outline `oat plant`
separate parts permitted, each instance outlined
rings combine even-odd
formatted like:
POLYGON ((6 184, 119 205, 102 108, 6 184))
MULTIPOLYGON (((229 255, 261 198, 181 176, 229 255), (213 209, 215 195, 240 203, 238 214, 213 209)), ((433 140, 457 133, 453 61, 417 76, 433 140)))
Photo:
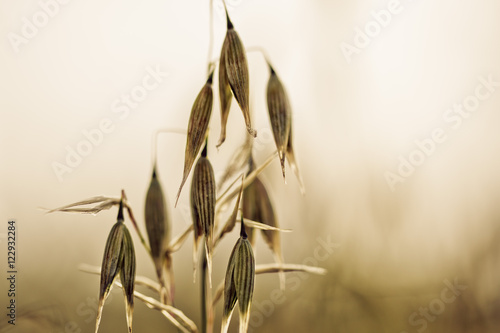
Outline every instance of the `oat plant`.
MULTIPOLYGON (((211 59, 212 35, 209 49, 208 74, 199 76, 205 83, 193 102, 187 127, 184 166, 175 202, 179 202, 181 192, 191 174, 190 201, 192 224, 175 237, 171 233, 173 222, 170 217, 168 196, 162 185, 156 158, 153 163, 150 183, 145 192, 144 221, 138 221, 123 189, 119 197, 97 196, 48 211, 87 214, 95 214, 117 207, 118 211, 117 220, 112 226, 105 245, 101 267, 81 265, 80 269, 85 272, 100 275, 99 302, 94 332, 99 332, 100 319, 105 317, 105 301, 111 289, 115 285, 123 290, 125 298, 126 320, 129 333, 133 328, 134 299, 159 312, 181 332, 215 332, 217 304, 222 301, 220 332, 228 332, 232 312, 238 307, 240 333, 248 331, 256 276, 263 273, 278 273, 280 288, 285 289, 285 273, 295 271, 324 274, 325 270, 320 268, 284 263, 280 233, 291 231, 278 226, 277 210, 260 174, 278 157, 284 178, 286 160, 296 175, 303 194, 304 188, 292 145, 292 119, 290 103, 283 84, 264 51, 261 51, 270 70, 267 91, 268 114, 276 145, 276 152, 259 164, 254 160, 253 141, 258 132, 252 127, 249 96, 249 66, 243 41, 237 33, 226 9, 226 32, 219 59, 211 59), (209 131, 214 100, 212 83, 216 72, 218 76, 218 95, 221 107, 221 130, 216 147, 220 148, 226 139, 227 120, 233 96, 242 112, 245 125, 240 127, 245 139, 225 168, 220 178, 216 179, 211 160, 214 156, 209 131), (191 282, 200 284, 201 323, 196 323, 175 306, 175 298, 185 296, 176 294, 172 258, 188 239, 193 239, 193 281, 199 271, 200 280, 191 282), (254 256, 256 229, 260 230, 265 241, 275 257, 275 263, 257 264, 254 256), (143 251, 148 254, 156 273, 154 279, 136 275, 136 264, 145 264, 136 262, 136 251, 143 251), (235 244, 231 253, 215 252, 224 237, 231 238, 235 244), (225 269, 225 279, 212 287, 212 271, 225 269), (228 257, 227 267, 212 267, 213 255, 228 257), (128 227, 130 223, 143 248, 136 249, 128 227), (141 289, 154 291, 155 297, 146 296, 141 289), (232 232, 239 222, 239 236, 232 232), (145 228, 147 238, 142 235, 145 228)), ((153 136, 155 157, 157 133, 153 136)), ((190 272, 175 272, 182 277, 190 272)), ((210 0, 211 16, 213 4, 210 0)))

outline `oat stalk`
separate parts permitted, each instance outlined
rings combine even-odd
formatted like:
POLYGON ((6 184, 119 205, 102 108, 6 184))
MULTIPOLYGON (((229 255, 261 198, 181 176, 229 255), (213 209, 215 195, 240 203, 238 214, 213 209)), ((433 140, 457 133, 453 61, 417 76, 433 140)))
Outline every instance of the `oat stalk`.
MULTIPOLYGON (((195 323, 180 310, 172 306, 164 304, 151 297, 146 296, 138 291, 134 291, 134 297, 144 302, 150 308, 158 310, 178 328, 183 332, 190 333, 196 333, 198 330, 195 323)), ((137 277, 137 282, 148 287, 153 290, 159 292, 160 286, 151 280, 143 277, 137 277)), ((80 265, 79 268, 83 272, 100 275, 101 270, 95 266, 85 265, 80 265)), ((123 285, 119 282, 114 280, 114 284, 123 289, 123 285)))

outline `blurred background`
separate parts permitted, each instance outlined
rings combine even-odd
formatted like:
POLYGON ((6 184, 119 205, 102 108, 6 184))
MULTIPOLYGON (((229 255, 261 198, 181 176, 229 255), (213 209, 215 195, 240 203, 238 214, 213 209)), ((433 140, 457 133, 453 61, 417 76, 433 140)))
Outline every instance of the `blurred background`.
MULTIPOLYGON (((273 200, 280 225, 294 231, 281 236, 285 261, 325 267, 329 272, 324 276, 288 273, 286 292, 276 299, 277 275, 257 276, 250 328, 252 332, 498 332, 500 325, 500 209, 496 201, 500 191, 500 137, 498 129, 500 122, 500 3, 494 0, 454 1, 227 0, 231 18, 246 47, 265 48, 289 94, 294 114, 294 144, 307 192, 303 197, 291 171, 284 185, 277 158, 261 176, 273 200)), ((92 1, 0 0, 0 155, 1 274, 7 275, 7 220, 17 220, 17 326, 8 325, 2 313, 1 332, 94 332, 99 277, 77 271, 80 263, 100 266, 108 232, 116 219, 116 209, 93 215, 46 214, 42 208, 54 208, 97 195, 119 196, 124 188, 140 223, 152 168, 152 133, 161 128, 186 128, 193 101, 206 80, 207 55, 209 44, 209 0, 92 1), (103 137, 89 146, 86 134, 98 129, 103 137), (86 156, 68 157, 80 149, 86 156)), ((177 209, 172 206, 182 175, 185 135, 165 134, 158 141, 159 176, 166 193, 175 235, 183 231, 190 222, 188 186, 183 191, 177 209)), ((253 118, 259 134, 253 146, 257 161, 262 162, 275 149, 269 126, 265 96, 268 71, 260 53, 248 53, 253 118)), ((199 284, 192 284, 192 237, 174 257, 177 306, 199 325, 199 284)), ((218 152, 215 148, 220 128, 219 103, 215 97, 209 154, 218 176, 246 137, 243 119, 235 101, 230 115, 226 142, 218 152)), ((161 314, 136 301, 133 324, 135 332, 175 332, 174 328, 161 314)), ((127 330, 122 292, 115 288, 105 306, 100 332, 118 332, 127 330)), ((214 281, 221 282, 237 232, 226 237, 214 257, 214 281)), ((225 31, 225 21, 220 0, 213 0, 214 39, 212 59, 218 58, 225 31)), ((134 233, 139 274, 153 278, 155 270, 134 233)), ((257 264, 274 261, 261 236, 257 242, 257 264)), ((1 309, 8 305, 6 277, 2 277, 1 309)), ((219 329, 221 308, 219 304, 215 329, 219 329)), ((230 331, 237 332, 237 315, 230 331)))

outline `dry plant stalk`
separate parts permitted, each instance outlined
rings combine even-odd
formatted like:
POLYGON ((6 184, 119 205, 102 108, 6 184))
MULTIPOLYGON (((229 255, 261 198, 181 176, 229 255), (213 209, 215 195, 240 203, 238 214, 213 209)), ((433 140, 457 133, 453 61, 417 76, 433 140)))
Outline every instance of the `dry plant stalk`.
MULTIPOLYGON (((187 333, 197 333, 198 330, 194 322, 190 319, 180 310, 172 306, 161 303, 152 297, 148 297, 136 290, 134 292, 134 297, 145 303, 149 308, 158 310, 181 331, 187 333)), ((148 278, 141 276, 136 276, 135 284, 143 286, 157 293, 160 293, 161 286, 148 278)), ((85 264, 79 265, 79 270, 87 273, 100 275, 102 270, 98 267, 85 264)), ((115 280, 114 284, 123 289, 123 284, 115 280)))
MULTIPOLYGON (((304 272, 312 274, 320 275, 324 275, 328 272, 323 268, 304 265, 294 264, 266 264, 262 265, 255 265, 255 275, 263 274, 283 272, 304 272)), ((214 295, 212 302, 213 302, 212 306, 215 306, 221 299, 223 295, 224 291, 224 280, 218 286, 214 295)))

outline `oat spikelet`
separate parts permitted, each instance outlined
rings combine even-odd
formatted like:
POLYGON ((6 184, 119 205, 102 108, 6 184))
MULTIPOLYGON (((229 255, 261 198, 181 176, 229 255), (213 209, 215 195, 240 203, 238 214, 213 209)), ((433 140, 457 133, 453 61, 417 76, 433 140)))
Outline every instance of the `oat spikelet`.
POLYGON ((175 206, 177 203, 183 187, 187 179, 196 157, 202 146, 206 136, 212 110, 213 98, 212 84, 213 74, 212 70, 206 83, 198 95, 194 103, 192 108, 188 126, 187 140, 186 144, 183 177, 177 196, 175 206))
POLYGON ((287 152, 286 154, 288 162, 297 179, 299 183, 300 190, 302 195, 305 195, 305 188, 304 184, 296 159, 293 148, 292 133, 292 125, 290 126, 289 137, 287 147, 287 152))
POLYGON ((156 172, 156 164, 153 169, 152 177, 146 197, 145 206, 145 222, 152 256, 156 270, 157 275, 160 281, 162 280, 163 272, 163 264, 166 251, 169 245, 170 235, 170 224, 164 194, 156 172))
POLYGON ((198 249, 200 241, 203 235, 203 226, 198 212, 198 208, 195 204, 196 198, 197 193, 195 193, 194 188, 194 181, 191 187, 190 195, 191 207, 191 211, 193 223, 194 238, 193 243, 193 284, 196 280, 196 275, 198 263, 198 249))
POLYGON ((271 65, 269 65, 270 71, 270 75, 267 87, 267 101, 269 116, 274 138, 280 159, 283 176, 285 179, 285 158, 290 134, 291 118, 291 113, 289 101, 285 90, 279 78, 271 65))
POLYGON ((98 331, 102 315, 103 306, 118 275, 120 276, 125 298, 126 314, 129 333, 132 333, 132 319, 134 304, 133 300, 134 296, 136 261, 134 247, 130 233, 124 224, 123 209, 123 199, 120 202, 117 221, 112 228, 108 236, 103 257, 100 275, 101 275, 98 310, 96 320, 95 333, 99 332, 98 331))
POLYGON ((124 234, 125 227, 123 223, 123 213, 122 202, 120 202, 120 206, 117 221, 112 228, 108 236, 103 257, 101 269, 99 300, 96 322, 95 332, 97 333, 101 319, 103 307, 113 284, 121 268, 124 252, 122 251, 124 234))
POLYGON ((231 105, 232 97, 231 88, 228 79, 226 70, 225 61, 226 52, 221 52, 221 57, 219 63, 219 72, 218 76, 219 80, 219 92, 221 111, 221 130, 220 134, 219 141, 216 146, 218 148, 224 143, 226 136, 226 130, 227 122, 231 105))
POLYGON ((221 331, 223 333, 227 333, 230 320, 237 300, 239 307, 239 320, 240 324, 239 331, 241 333, 247 332, 250 316, 250 309, 253 296, 255 273, 255 261, 254 256, 250 242, 248 241, 243 220, 242 219, 240 236, 230 256, 226 273, 224 285, 224 301, 221 331))
POLYGON ((248 133, 256 138, 257 132, 252 128, 251 121, 249 103, 249 73, 245 49, 242 42, 231 21, 226 10, 227 26, 227 32, 222 46, 220 60, 224 59, 224 62, 220 61, 220 67, 225 66, 225 68, 219 71, 225 72, 232 92, 243 113, 248 133))
MULTIPOLYGON (((242 211, 243 217, 272 227, 279 228, 277 220, 270 197, 266 188, 260 179, 257 176, 254 181, 243 191, 242 206, 242 211)), ((276 262, 283 265, 283 260, 281 248, 280 233, 279 231, 261 230, 265 241, 273 253, 276 262)), ((285 287, 285 276, 283 272, 279 273, 280 287, 283 291, 285 287)), ((251 244, 255 243, 254 232, 254 228, 247 228, 251 244)), ((253 169, 253 162, 251 162, 251 169, 253 169)))
POLYGON ((211 287, 211 272, 213 249, 214 219, 215 215, 216 193, 215 180, 213 168, 207 157, 207 145, 206 143, 201 155, 196 164, 193 176, 191 191, 191 203, 194 222, 195 238, 200 236, 195 234, 201 230, 204 236, 210 287, 211 287))
POLYGON ((122 266, 120 272, 120 277, 123 288, 125 298, 126 310, 126 315, 129 333, 132 333, 132 322, 134 306, 134 296, 136 264, 136 260, 134 247, 132 239, 129 230, 124 226, 123 253, 124 251, 122 266))

